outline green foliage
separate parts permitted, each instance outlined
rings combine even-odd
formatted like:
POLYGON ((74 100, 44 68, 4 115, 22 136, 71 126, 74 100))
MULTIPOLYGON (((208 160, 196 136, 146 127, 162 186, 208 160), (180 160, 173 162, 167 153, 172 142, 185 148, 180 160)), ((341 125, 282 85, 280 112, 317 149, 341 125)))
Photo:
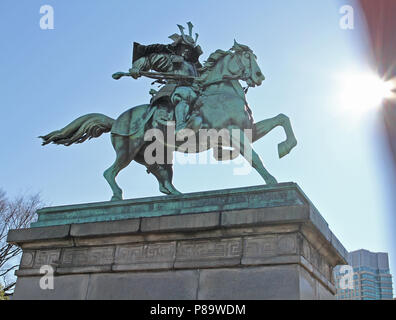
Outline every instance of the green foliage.
POLYGON ((3 292, 3 288, 0 284, 0 300, 8 300, 10 299, 6 296, 5 295, 4 290, 3 292))

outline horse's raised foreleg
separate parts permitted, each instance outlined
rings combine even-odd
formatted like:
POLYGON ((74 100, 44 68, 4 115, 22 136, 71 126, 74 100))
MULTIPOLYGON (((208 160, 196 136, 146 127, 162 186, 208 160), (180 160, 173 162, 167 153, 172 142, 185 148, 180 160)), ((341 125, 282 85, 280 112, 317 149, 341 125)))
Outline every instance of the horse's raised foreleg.
POLYGON ((289 118, 284 114, 280 114, 275 117, 261 121, 255 124, 253 135, 253 142, 257 141, 265 135, 276 127, 279 126, 283 127, 286 135, 286 140, 278 144, 278 153, 280 158, 286 155, 297 145, 297 141, 294 134, 289 118))
POLYGON ((103 174, 105 178, 109 184, 112 190, 113 194, 111 201, 115 201, 122 200, 122 190, 117 184, 115 179, 119 172, 128 165, 132 160, 134 156, 134 152, 130 153, 130 138, 122 136, 112 135, 111 138, 113 146, 116 152, 116 159, 112 166, 107 169, 103 174))
POLYGON ((267 184, 276 184, 277 180, 267 171, 262 162, 259 156, 254 150, 250 141, 246 135, 241 131, 239 131, 239 137, 235 135, 235 131, 233 129, 232 139, 233 147, 239 149, 240 154, 247 160, 256 171, 260 174, 267 184))

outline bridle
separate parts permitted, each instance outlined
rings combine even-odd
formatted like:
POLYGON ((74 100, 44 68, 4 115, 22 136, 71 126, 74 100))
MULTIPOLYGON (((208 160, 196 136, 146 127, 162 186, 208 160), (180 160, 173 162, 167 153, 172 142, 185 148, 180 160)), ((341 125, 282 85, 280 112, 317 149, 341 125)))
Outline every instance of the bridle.
POLYGON ((233 54, 233 58, 236 58, 236 61, 239 69, 238 72, 240 74, 238 77, 239 80, 245 81, 251 77, 251 60, 249 57, 249 68, 247 68, 243 65, 242 60, 240 56, 240 54, 251 53, 247 50, 243 50, 245 51, 234 52, 233 54))
MULTIPOLYGON (((218 79, 213 80, 207 83, 202 84, 201 87, 204 89, 210 86, 211 85, 220 83, 232 80, 238 80, 247 81, 251 76, 251 61, 249 58, 249 68, 246 68, 242 62, 240 55, 246 53, 246 52, 250 53, 250 51, 246 50, 241 51, 231 52, 232 57, 236 62, 238 66, 238 70, 236 75, 229 76, 225 75, 218 79)), ((246 94, 247 93, 249 86, 248 86, 244 88, 243 89, 246 94)))

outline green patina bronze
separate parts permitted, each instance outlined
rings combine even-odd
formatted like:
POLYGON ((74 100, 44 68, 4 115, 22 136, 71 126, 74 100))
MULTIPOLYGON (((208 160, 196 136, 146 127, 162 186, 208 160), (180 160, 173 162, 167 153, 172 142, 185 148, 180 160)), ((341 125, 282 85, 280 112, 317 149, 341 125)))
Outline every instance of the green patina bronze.
POLYGON ((296 183, 281 183, 276 185, 266 185, 201 192, 184 194, 181 196, 161 196, 110 202, 104 202, 52 207, 44 208, 38 211, 38 221, 31 224, 31 227, 39 227, 82 223, 112 221, 148 217, 152 217, 172 215, 180 215, 211 212, 221 212, 237 210, 280 207, 289 206, 301 206, 306 205, 308 200, 296 183))
POLYGON ((116 159, 113 165, 103 173, 113 192, 112 200, 122 200, 122 191, 115 180, 119 172, 133 160, 145 166, 158 180, 160 191, 169 195, 181 194, 172 184, 173 168, 172 170, 173 151, 193 153, 213 149, 215 158, 220 161, 234 158, 240 154, 246 158, 268 184, 277 184, 276 179, 267 171, 258 155, 252 147, 252 143, 258 140, 277 126, 284 127, 287 139, 278 145, 279 157, 283 157, 291 151, 297 144, 288 116, 280 114, 275 117, 254 123, 251 110, 246 99, 247 88, 261 85, 264 79, 253 52, 248 46, 235 42, 229 51, 218 50, 211 54, 202 66, 198 60, 203 51, 197 44, 198 34, 193 40, 192 31, 193 25, 188 22, 189 34, 185 34, 183 26, 179 26, 181 33, 172 35, 173 43, 167 45, 157 44, 146 46, 135 43, 132 68, 126 73, 118 72, 113 75, 114 80, 128 75, 136 79, 141 76, 153 78, 162 86, 159 91, 149 90, 152 97, 150 103, 131 108, 115 120, 102 114, 87 114, 75 120, 65 127, 41 137, 44 145, 52 143, 68 146, 74 143, 81 143, 91 138, 97 137, 106 132, 111 132, 111 140, 116 153, 116 159), (152 129, 157 129, 164 133, 164 139, 154 141, 164 146, 166 158, 163 163, 147 161, 147 151, 154 142, 145 140, 145 134, 152 129), (222 130, 228 133, 229 140, 194 140, 194 148, 186 147, 185 139, 189 141, 191 133, 198 134, 204 130, 214 129, 218 132, 222 130), (170 121, 176 121, 173 136, 177 139, 169 139, 168 130, 173 129, 170 121), (232 147, 238 152, 225 152, 225 147, 232 147), (239 81, 245 81, 249 87, 243 88, 239 81))

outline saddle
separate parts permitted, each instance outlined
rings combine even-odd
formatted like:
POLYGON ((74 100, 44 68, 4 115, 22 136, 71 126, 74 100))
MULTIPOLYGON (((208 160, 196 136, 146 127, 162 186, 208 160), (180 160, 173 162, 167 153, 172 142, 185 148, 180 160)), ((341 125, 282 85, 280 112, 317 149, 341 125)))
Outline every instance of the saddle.
POLYGON ((166 126, 170 125, 167 123, 171 121, 174 122, 175 120, 175 112, 166 106, 160 105, 161 106, 157 106, 152 116, 152 124, 154 128, 156 128, 160 127, 160 125, 166 126))

